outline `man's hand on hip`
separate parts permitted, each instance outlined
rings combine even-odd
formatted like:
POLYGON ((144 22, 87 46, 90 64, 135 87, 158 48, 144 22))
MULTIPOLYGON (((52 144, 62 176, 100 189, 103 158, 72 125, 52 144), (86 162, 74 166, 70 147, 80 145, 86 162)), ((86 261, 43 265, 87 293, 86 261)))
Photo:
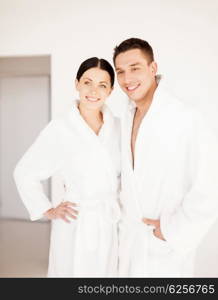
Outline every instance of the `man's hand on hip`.
POLYGON ((147 225, 152 225, 154 228, 153 233, 156 237, 165 241, 165 237, 164 239, 162 232, 161 231, 160 224, 160 220, 149 219, 147 218, 143 218, 142 221, 147 225))

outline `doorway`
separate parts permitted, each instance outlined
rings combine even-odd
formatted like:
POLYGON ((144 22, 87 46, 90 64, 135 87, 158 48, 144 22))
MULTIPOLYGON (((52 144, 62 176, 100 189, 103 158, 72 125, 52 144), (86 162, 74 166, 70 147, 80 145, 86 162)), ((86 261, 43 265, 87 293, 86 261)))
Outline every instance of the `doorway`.
MULTIPOLYGON (((40 132, 51 119, 50 78, 50 56, 29 56, 27 57, 0 57, 0 217, 3 218, 29 220, 29 216, 18 194, 13 177, 13 172, 17 162, 31 145, 40 132)), ((46 194, 50 197, 51 184, 50 180, 43 183, 46 194)))

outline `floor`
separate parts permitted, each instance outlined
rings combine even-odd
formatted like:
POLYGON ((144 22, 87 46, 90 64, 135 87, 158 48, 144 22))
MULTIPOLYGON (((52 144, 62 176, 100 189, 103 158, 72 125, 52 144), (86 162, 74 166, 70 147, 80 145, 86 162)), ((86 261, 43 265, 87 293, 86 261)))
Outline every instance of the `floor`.
MULTIPOLYGON (((48 260, 50 225, 48 222, 36 222, 17 220, 0 219, 0 278, 5 277, 46 277, 48 260)), ((195 267, 195 277, 218 277, 218 261, 217 257, 218 249, 218 221, 212 228, 201 244, 197 252, 195 267)))
POLYGON ((47 222, 33 222, 17 220, 10 220, 4 219, 0 221, 0 277, 46 277, 48 261, 49 242, 50 224, 47 222))

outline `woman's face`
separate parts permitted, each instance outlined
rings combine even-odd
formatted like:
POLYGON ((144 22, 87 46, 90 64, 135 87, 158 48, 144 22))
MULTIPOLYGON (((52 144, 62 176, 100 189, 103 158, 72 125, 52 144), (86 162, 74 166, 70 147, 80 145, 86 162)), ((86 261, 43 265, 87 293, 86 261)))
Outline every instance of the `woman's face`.
POLYGON ((106 99, 110 94, 112 90, 110 76, 108 72, 104 70, 102 70, 97 67, 89 69, 85 72, 84 72, 79 81, 76 78, 76 88, 79 93, 80 103, 81 104, 85 106, 89 109, 99 109, 104 103, 106 99))

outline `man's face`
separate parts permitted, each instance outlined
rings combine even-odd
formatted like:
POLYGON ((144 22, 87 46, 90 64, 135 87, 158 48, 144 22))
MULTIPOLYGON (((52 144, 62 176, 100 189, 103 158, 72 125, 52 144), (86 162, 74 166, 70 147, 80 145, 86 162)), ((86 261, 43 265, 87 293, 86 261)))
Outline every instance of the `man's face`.
POLYGON ((117 79, 120 86, 123 91, 127 94, 129 98, 137 103, 143 101, 151 88, 155 81, 155 77, 157 70, 157 66, 155 62, 148 63, 148 60, 145 54, 139 49, 131 49, 118 55, 115 60, 115 67, 117 75, 117 79))

